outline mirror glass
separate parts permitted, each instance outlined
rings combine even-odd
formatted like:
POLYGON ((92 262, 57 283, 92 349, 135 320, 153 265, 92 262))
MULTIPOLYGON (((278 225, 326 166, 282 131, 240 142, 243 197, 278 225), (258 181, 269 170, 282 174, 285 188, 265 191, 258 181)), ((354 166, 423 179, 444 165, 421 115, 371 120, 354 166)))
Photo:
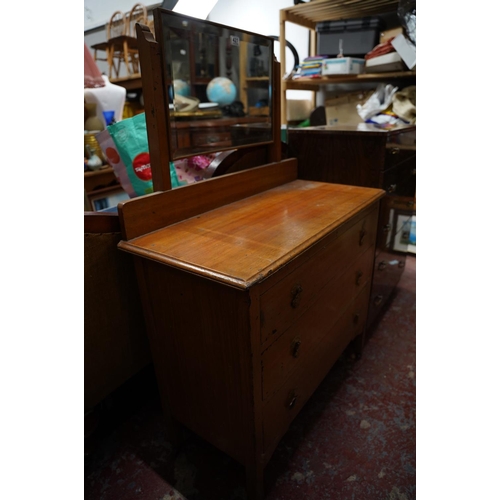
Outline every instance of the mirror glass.
POLYGON ((240 147, 272 142, 272 93, 273 39, 268 37, 211 22, 197 19, 159 8, 154 11, 156 39, 160 43, 164 60, 166 91, 169 103, 172 154, 174 159, 199 154, 226 150, 240 147))

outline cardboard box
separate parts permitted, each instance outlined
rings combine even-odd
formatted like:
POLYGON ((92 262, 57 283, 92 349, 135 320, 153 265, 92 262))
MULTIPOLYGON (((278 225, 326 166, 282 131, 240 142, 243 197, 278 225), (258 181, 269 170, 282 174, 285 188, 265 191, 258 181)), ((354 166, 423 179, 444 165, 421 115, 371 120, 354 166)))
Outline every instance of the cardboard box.
POLYGON ((310 115, 313 110, 313 101, 310 99, 286 99, 286 113, 287 121, 301 121, 306 119, 310 117, 310 115))
POLYGON ((380 34, 380 39, 379 43, 381 44, 386 42, 387 41, 391 38, 403 33, 403 29, 402 27, 398 27, 392 29, 386 30, 381 33, 380 34))
POLYGON ((322 71, 322 75, 356 74, 360 74, 364 71, 365 63, 365 59, 346 57, 341 58, 330 58, 323 61, 322 71))
POLYGON ((407 67, 411 70, 416 67, 416 48, 402 33, 394 38, 391 43, 403 60, 407 67))
POLYGON ((406 70, 406 67, 400 56, 397 52, 391 52, 391 53, 371 58, 366 61, 365 69, 367 73, 374 73, 396 71, 401 71, 406 70))
POLYGON ((352 92, 333 98, 327 99, 325 103, 326 125, 357 125, 364 122, 363 120, 359 115, 357 111, 357 104, 363 104, 372 92, 373 91, 360 91, 358 92, 352 92))

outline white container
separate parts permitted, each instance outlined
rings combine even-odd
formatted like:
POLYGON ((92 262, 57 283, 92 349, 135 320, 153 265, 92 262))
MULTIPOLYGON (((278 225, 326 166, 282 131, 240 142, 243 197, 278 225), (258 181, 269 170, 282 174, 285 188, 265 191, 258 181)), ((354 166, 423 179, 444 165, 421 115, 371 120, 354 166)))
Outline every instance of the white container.
POLYGON ((105 85, 104 87, 92 88, 84 88, 84 96, 85 102, 96 103, 96 113, 98 117, 103 123, 104 129, 106 126, 106 122, 103 115, 103 111, 114 111, 114 117, 117 122, 122 120, 123 112, 126 96, 126 88, 111 83, 106 75, 102 75, 105 85))
POLYGON ((365 64, 365 60, 358 58, 344 57, 342 58, 335 58, 325 59, 323 62, 322 71, 322 75, 329 75, 352 74, 359 74, 363 72, 365 64))

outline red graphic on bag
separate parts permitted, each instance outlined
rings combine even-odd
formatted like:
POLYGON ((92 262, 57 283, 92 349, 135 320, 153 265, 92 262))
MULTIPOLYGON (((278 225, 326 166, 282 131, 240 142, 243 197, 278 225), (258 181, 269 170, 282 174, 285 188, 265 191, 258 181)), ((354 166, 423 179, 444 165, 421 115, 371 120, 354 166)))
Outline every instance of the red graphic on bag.
POLYGON ((109 147, 105 149, 105 154, 107 158, 111 163, 115 163, 116 164, 120 162, 120 157, 118 153, 115 148, 109 147))
POLYGON ((135 173, 139 179, 146 181, 152 180, 152 174, 150 164, 150 156, 148 152, 144 152, 138 154, 133 160, 132 165, 135 173))

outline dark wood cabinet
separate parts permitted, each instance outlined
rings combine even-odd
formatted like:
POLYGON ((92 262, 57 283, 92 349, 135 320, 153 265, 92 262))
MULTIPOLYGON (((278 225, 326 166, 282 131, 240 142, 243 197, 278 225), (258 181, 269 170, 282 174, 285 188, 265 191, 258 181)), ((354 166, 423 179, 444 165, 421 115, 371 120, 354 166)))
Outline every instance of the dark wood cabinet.
POLYGON ((386 195, 381 204, 379 219, 375 261, 368 319, 370 325, 377 316, 395 288, 404 269, 406 257, 408 233, 415 208, 416 174, 416 126, 399 127, 391 130, 384 130, 368 124, 361 124, 357 126, 329 126, 289 129, 288 134, 289 155, 298 159, 299 177, 303 179, 385 189, 386 195))

